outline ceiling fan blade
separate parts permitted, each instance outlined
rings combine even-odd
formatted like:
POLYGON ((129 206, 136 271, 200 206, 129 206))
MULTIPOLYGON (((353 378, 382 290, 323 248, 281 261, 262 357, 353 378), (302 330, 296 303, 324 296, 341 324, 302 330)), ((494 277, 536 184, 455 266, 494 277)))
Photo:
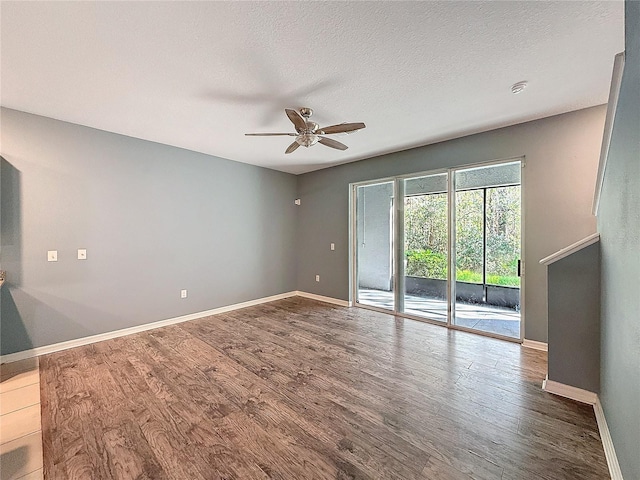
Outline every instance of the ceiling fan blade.
POLYGON ((355 131, 366 128, 366 124, 359 122, 355 123, 347 123, 329 126, 318 129, 325 134, 346 133, 355 131))
POLYGON ((328 138, 324 137, 320 137, 318 141, 320 143, 326 146, 340 150, 345 150, 349 147, 335 140, 328 138))
POLYGON ((291 109, 285 109, 285 113, 294 125, 297 131, 301 131, 307 128, 306 122, 302 116, 295 110, 291 109))
POLYGON ((296 136, 299 134, 293 133, 245 133, 245 136, 296 136))
POLYGON ((289 154, 296 150, 300 145, 296 142, 298 141, 295 141, 286 149, 285 154, 289 154))

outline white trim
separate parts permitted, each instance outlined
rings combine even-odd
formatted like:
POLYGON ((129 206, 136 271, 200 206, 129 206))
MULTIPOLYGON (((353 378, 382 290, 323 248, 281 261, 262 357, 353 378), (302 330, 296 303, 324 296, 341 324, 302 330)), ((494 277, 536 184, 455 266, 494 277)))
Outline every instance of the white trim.
POLYGON ((324 296, 310 293, 301 291, 296 291, 295 295, 302 297, 311 299, 323 302, 337 305, 345 307, 350 307, 352 302, 331 297, 324 296))
POLYGON ((592 207, 592 214, 597 216, 598 212, 600 197, 603 185, 613 128, 623 73, 625 61, 625 52, 621 52, 615 56, 609 95, 602 143, 601 148, 599 163, 592 207))
POLYGON ((526 247, 525 243, 526 239, 526 202, 527 180, 526 157, 522 155, 520 162, 521 162, 520 179, 520 233, 521 237, 520 254, 520 258, 521 262, 520 267, 520 333, 519 338, 524 341, 525 339, 526 315, 527 308, 526 295, 526 263, 526 247))
POLYGON ((356 201, 357 191, 357 186, 351 183, 349 186, 349 242, 349 300, 350 306, 355 304, 358 298, 357 293, 357 265, 356 261, 357 241, 357 227, 356 223, 357 207, 356 201))
POLYGON ((596 418, 602 443, 610 474, 612 480, 623 480, 622 474, 615 451, 612 439, 606 420, 603 408, 598 397, 596 401, 594 405, 594 411, 596 418))
POLYGON ((624 480, 622 474, 619 464, 610 432, 606 421, 605 414, 600 401, 598 395, 592 392, 581 389, 549 380, 547 376, 543 382, 542 387, 547 392, 561 396, 584 403, 593 405, 595 415, 610 475, 612 480, 624 480))
POLYGON ((522 347, 543 351, 548 351, 548 344, 544 342, 535 341, 527 339, 524 339, 522 343, 522 347))
POLYGON ((550 380, 549 380, 548 375, 542 383, 542 389, 550 393, 574 400, 586 404, 595 405, 597 398, 597 394, 586 390, 575 387, 550 380))
POLYGON ((594 233, 585 238, 558 251, 540 260, 539 263, 544 265, 548 265, 568 256, 586 247, 596 243, 600 240, 600 233, 594 233))
POLYGON ((29 358, 52 353, 115 338, 188 321, 235 310, 295 296, 300 292, 292 291, 289 292, 239 303, 168 319, 104 333, 31 349, 9 354, 0 357, 0 363, 9 363, 29 358))
POLYGON ((447 202, 446 206, 447 212, 447 251, 446 253, 448 262, 447 271, 446 297, 447 307, 447 320, 446 327, 451 329, 454 324, 456 293, 456 252, 456 243, 457 239, 456 234, 456 214, 455 201, 456 203, 455 186, 456 178, 453 170, 447 170, 447 202))

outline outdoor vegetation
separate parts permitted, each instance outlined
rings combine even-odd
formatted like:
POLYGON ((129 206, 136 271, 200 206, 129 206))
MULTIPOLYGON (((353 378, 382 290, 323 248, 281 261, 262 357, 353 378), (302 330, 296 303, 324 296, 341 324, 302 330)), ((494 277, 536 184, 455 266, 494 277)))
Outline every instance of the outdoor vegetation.
MULTIPOLYGON (((510 286, 520 286, 520 280, 517 274, 517 264, 520 253, 520 186, 512 186, 462 191, 456 192, 456 281, 483 283, 483 261, 486 254, 486 284, 510 286), (484 219, 483 210, 485 191, 486 195, 486 253, 483 244, 484 219)), ((447 193, 433 194, 412 196, 405 198, 405 235, 406 275, 436 279, 447 279, 447 193)))

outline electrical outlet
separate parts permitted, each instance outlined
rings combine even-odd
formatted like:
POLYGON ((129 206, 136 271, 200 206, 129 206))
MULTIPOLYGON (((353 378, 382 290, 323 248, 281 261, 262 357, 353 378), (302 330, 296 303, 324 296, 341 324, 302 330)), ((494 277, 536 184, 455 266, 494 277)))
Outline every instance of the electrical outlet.
POLYGON ((181 291, 181 297, 182 299, 187 298, 187 291, 188 290, 184 289, 182 290, 181 291))
POLYGON ((47 252, 47 260, 50 262, 57 262, 57 257, 58 251, 56 250, 52 250, 47 252))
POLYGON ((335 243, 331 243, 330 245, 330 249, 331 251, 335 251, 335 243))
POLYGON ((301 200, 299 199, 295 199, 294 203, 296 204, 294 205, 299 205, 297 206, 301 205, 301 200))
POLYGON ((318 282, 320 282, 320 276, 318 275, 315 276, 315 281, 318 282))
POLYGON ((86 260, 87 258, 87 250, 85 249, 78 249, 77 254, 77 258, 80 260, 86 260))

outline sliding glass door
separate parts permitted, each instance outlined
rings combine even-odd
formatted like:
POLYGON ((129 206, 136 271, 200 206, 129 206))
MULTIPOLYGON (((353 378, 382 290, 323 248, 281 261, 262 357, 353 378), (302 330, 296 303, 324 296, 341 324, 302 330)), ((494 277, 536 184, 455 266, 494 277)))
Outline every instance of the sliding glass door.
POLYGON ((521 337, 520 306, 521 210, 521 162, 513 162, 452 171, 452 181, 455 186, 454 204, 455 208, 452 249, 455 256, 455 282, 452 286, 452 297, 456 299, 452 306, 452 324, 497 335, 517 338, 521 337))
POLYGON ((466 168, 460 168, 363 184, 353 185, 354 297, 356 304, 440 323, 456 328, 478 330, 492 335, 521 339, 520 271, 521 267, 521 160, 466 168))
POLYGON ((401 290, 403 297, 401 312, 426 318, 440 322, 447 322, 448 312, 448 297, 447 293, 449 256, 448 233, 448 175, 447 172, 400 180, 400 184, 404 194, 403 215, 400 232, 403 239, 403 276, 404 284, 401 290))
POLYGON ((356 230, 355 234, 356 262, 356 303, 391 311, 395 311, 393 244, 393 214, 394 180, 379 183, 357 186, 355 190, 355 206, 356 230))

